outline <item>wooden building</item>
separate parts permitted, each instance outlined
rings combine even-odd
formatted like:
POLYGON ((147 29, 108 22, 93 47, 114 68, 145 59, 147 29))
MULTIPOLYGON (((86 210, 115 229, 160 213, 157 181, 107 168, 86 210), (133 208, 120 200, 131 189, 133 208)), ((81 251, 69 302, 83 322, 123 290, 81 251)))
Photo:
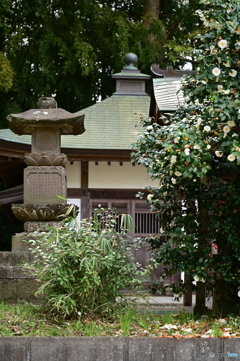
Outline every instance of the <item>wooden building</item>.
MULTIPOLYGON (((148 179, 146 169, 142 166, 131 163, 131 143, 137 140, 138 135, 142 132, 141 127, 135 125, 139 122, 139 114, 149 115, 150 97, 146 92, 146 82, 150 80, 150 76, 141 73, 135 66, 136 56, 132 54, 126 57, 127 66, 119 73, 112 76, 116 83, 116 91, 112 96, 76 113, 85 115, 84 125, 86 130, 82 135, 63 135, 61 142, 61 152, 67 155, 69 161, 66 165, 67 185, 67 195, 70 202, 78 205, 80 209, 80 218, 87 218, 91 216, 94 210, 100 203, 102 207, 114 207, 120 213, 129 213, 135 221, 135 236, 145 236, 151 233, 158 233, 160 226, 155 220, 157 215, 149 212, 148 205, 145 199, 136 198, 136 194, 146 186, 159 184, 148 179)), ((0 207, 9 217, 13 217, 11 210, 11 203, 23 203, 23 185, 24 154, 30 152, 31 137, 26 135, 19 136, 7 129, 1 129, 0 134, 0 177, 8 188, 0 193, 0 207)), ((138 253, 137 258, 143 265, 147 262, 147 245, 138 253)))
MULTIPOLYGON (((152 69, 154 75, 152 99, 146 92, 146 83, 150 81, 150 76, 141 73, 135 66, 137 58, 134 54, 129 54, 125 57, 127 65, 120 73, 113 74, 112 78, 116 81, 116 91, 112 96, 87 108, 81 110, 76 114, 85 114, 84 124, 86 131, 80 135, 63 135, 61 142, 61 152, 67 155, 69 161, 66 165, 67 185, 67 195, 70 202, 78 205, 80 210, 80 219, 87 218, 91 216, 95 208, 99 205, 105 208, 114 207, 120 213, 129 213, 135 221, 135 231, 134 236, 146 237, 148 234, 159 233, 160 223, 156 221, 156 213, 150 213, 145 194, 145 199, 136 198, 136 194, 146 186, 158 186, 158 181, 151 181, 147 176, 146 168, 135 164, 131 162, 131 143, 135 142, 142 131, 141 126, 136 126, 139 120, 139 114, 149 116, 149 108, 151 114, 158 121, 162 113, 176 110, 176 91, 180 84, 181 72, 177 73, 170 67, 166 73, 155 64, 152 69)), ((5 191, 0 192, 0 208, 10 217, 14 217, 11 211, 11 203, 23 203, 23 170, 25 166, 24 159, 24 154, 30 152, 31 138, 27 135, 18 136, 8 129, 0 129, 0 177, 7 186, 5 191)), ((136 255, 137 260, 144 265, 148 260, 147 244, 136 255)), ((159 270, 154 275, 154 279, 158 279, 159 270)))

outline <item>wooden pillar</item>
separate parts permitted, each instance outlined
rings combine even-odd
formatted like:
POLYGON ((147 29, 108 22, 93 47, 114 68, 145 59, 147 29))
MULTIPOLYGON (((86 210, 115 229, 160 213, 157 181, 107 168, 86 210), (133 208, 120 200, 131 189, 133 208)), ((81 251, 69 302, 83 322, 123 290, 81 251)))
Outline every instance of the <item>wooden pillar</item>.
POLYGON ((81 217, 82 219, 91 217, 90 216, 89 211, 90 210, 89 199, 88 187, 89 179, 89 162, 87 161, 82 161, 81 164, 81 217))
POLYGON ((197 282, 196 297, 196 301, 194 309, 194 314, 202 315, 206 312, 207 308, 205 305, 206 296, 205 291, 205 283, 204 283, 200 281, 197 282))

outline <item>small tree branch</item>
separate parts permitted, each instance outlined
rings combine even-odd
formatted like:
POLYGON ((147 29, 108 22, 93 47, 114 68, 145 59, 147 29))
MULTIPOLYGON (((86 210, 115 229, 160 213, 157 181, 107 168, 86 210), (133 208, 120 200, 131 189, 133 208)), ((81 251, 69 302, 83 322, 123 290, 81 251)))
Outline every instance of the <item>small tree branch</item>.
POLYGON ((170 39, 178 26, 180 22, 179 20, 175 20, 172 24, 167 33, 166 38, 167 40, 170 39))

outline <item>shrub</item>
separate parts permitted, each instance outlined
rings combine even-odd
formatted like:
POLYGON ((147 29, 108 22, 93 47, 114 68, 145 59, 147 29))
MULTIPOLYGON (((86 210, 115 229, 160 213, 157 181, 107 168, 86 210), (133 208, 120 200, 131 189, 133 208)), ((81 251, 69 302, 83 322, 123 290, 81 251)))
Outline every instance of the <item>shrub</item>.
POLYGON ((125 230, 121 221, 121 234, 116 231, 120 216, 115 214, 113 210, 107 210, 99 208, 92 219, 81 221, 81 227, 79 227, 75 219, 69 219, 62 223, 61 229, 52 228, 39 239, 31 240, 32 250, 36 257, 32 264, 24 266, 32 270, 40 282, 40 286, 35 294, 43 294, 48 312, 66 318, 74 317, 78 315, 82 317, 92 317, 96 315, 107 317, 111 316, 116 308, 120 306, 123 296, 120 290, 128 288, 141 286, 143 278, 147 275, 148 269, 143 270, 140 265, 134 262, 132 251, 133 243, 137 247, 137 242, 129 242, 126 229, 125 230))

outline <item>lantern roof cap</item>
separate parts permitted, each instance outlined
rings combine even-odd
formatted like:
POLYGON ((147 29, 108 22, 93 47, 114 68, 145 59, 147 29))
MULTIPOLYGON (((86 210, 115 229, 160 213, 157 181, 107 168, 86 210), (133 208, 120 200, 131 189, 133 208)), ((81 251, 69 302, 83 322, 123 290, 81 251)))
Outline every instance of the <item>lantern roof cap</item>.
POLYGON ((84 126, 84 114, 77 115, 69 112, 61 108, 57 108, 55 99, 51 98, 44 97, 39 99, 37 104, 38 108, 37 109, 31 109, 21 113, 17 114, 11 114, 7 116, 8 124, 10 129, 15 133, 19 135, 28 134, 32 134, 33 129, 46 127, 47 128, 59 128, 62 134, 72 134, 74 135, 81 134, 85 131, 84 126), (38 107, 44 106, 41 108, 38 107))

